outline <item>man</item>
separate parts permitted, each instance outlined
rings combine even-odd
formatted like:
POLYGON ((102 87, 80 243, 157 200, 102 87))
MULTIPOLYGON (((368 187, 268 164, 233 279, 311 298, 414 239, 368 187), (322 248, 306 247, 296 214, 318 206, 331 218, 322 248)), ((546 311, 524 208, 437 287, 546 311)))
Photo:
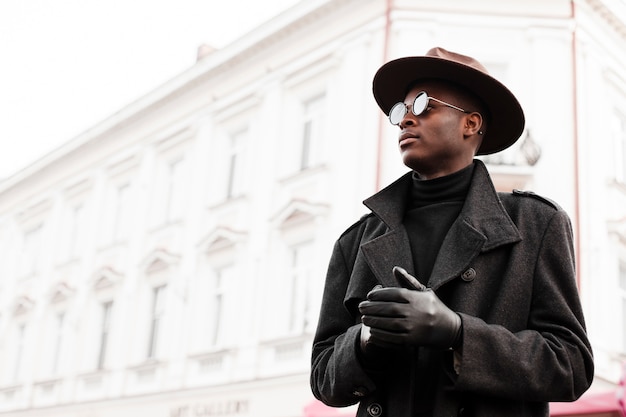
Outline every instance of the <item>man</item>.
POLYGON ((593 377, 593 361, 576 285, 571 223, 567 215, 557 204, 528 192, 496 193, 484 164, 473 156, 497 152, 515 143, 524 129, 524 114, 515 96, 474 59, 436 47, 423 56, 398 59, 383 65, 374 76, 373 91, 378 105, 399 129, 398 144, 403 162, 411 171, 364 202, 371 211, 338 238, 329 264, 318 326, 312 352, 311 388, 315 396, 328 405, 340 407, 359 403, 358 416, 416 417, 421 416, 549 416, 548 402, 576 400, 590 385, 593 377))

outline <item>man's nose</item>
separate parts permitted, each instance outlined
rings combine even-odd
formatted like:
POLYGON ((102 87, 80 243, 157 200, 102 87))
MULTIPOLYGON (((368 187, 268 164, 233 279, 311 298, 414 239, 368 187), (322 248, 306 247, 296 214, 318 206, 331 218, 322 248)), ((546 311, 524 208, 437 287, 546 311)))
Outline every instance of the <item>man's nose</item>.
POLYGON ((399 125, 402 129, 403 128, 407 126, 411 126, 417 124, 418 120, 418 116, 415 116, 411 110, 407 108, 407 111, 400 123, 399 125))

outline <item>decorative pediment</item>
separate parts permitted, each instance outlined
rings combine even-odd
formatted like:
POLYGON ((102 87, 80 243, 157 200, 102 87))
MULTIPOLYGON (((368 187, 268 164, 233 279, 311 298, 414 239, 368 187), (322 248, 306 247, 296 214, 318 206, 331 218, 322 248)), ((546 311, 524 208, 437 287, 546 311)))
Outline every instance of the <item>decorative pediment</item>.
POLYGON ((54 304, 63 302, 67 300, 75 291, 75 289, 65 282, 61 281, 54 285, 50 292, 50 302, 54 304))
POLYGON ((15 301, 13 309, 13 315, 18 316, 23 315, 28 313, 33 310, 34 305, 34 301, 29 297, 24 295, 21 296, 15 301))
POLYGON ((484 161, 491 168, 500 166, 505 167, 509 167, 514 169, 531 168, 536 165, 542 156, 542 149, 540 145, 531 134, 530 130, 526 129, 517 141, 509 148, 501 152, 477 157, 484 161))
POLYGON ((325 204, 316 204, 301 200, 293 200, 274 215, 272 222, 275 228, 286 228, 309 222, 313 222, 317 217, 324 215, 328 212, 329 206, 325 204))
POLYGON ((530 130, 526 130, 525 135, 520 145, 520 151, 522 154, 526 163, 531 166, 535 166, 540 159, 542 154, 542 149, 539 144, 535 141, 533 136, 530 134, 530 130))
POLYGON ((118 272, 110 266, 104 266, 97 271, 94 275, 93 281, 92 288, 97 291, 111 288, 123 278, 122 274, 118 272))
POLYGON ((248 233, 235 231, 226 227, 217 227, 201 240, 199 244, 200 250, 205 253, 212 253, 221 250, 231 248, 246 239, 248 233))
POLYGON ((607 228, 610 234, 617 236, 618 240, 623 244, 626 244, 626 216, 621 218, 614 219, 607 221, 607 228))
POLYGON ((180 255, 173 254, 162 248, 159 248, 154 250, 146 256, 141 263, 141 267, 146 274, 151 274, 159 272, 165 270, 178 263, 180 259, 180 255))

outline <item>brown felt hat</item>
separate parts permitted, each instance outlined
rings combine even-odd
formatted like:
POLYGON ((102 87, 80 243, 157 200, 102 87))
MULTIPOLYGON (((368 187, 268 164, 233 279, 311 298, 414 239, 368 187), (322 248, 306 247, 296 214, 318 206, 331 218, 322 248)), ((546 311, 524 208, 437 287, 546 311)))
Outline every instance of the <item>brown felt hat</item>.
POLYGON ((422 79, 436 79, 450 82, 464 87, 484 102, 490 114, 486 115, 488 122, 487 130, 477 154, 484 155, 501 151, 512 145, 520 136, 524 130, 525 120, 524 113, 517 99, 509 89, 490 75, 485 67, 473 58, 437 47, 431 49, 423 56, 406 57, 390 61, 382 66, 375 75, 373 81, 373 93, 377 103, 386 115, 397 102, 403 102, 411 84, 422 79))

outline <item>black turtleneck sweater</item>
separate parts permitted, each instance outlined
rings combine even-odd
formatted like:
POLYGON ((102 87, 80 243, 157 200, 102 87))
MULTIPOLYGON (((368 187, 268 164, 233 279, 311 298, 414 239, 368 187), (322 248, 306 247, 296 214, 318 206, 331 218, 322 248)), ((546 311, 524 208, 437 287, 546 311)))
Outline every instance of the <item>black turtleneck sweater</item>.
POLYGON ((419 179, 418 173, 413 173, 413 184, 407 204, 407 209, 403 222, 407 230, 414 262, 416 276, 421 283, 427 284, 438 253, 444 239, 450 227, 458 216, 464 203, 474 170, 474 164, 471 165, 457 172, 444 177, 428 180, 419 179))

